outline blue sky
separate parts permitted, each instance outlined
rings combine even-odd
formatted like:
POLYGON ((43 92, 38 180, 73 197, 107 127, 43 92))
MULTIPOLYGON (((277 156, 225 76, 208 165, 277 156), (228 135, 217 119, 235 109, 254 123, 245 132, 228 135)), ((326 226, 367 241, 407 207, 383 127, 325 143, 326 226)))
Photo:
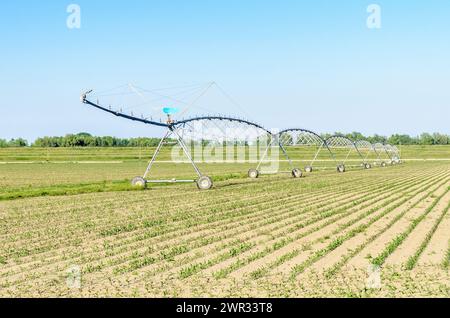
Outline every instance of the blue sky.
POLYGON ((87 88, 106 89, 131 82, 147 88, 216 81, 243 106, 252 119, 269 128, 301 127, 320 132, 345 132, 358 131, 368 134, 384 134, 399 133, 418 134, 424 131, 450 133, 450 57, 450 2, 446 0, 422 1, 349 1, 298 1, 229 0, 203 1, 162 0, 158 1, 80 1, 18 1, 0 4, 0 38, 2 42, 0 53, 1 95, 0 138, 24 137, 31 140, 39 136, 64 134, 85 131, 100 135, 133 136, 159 136, 161 129, 130 122, 88 108, 79 102, 80 92, 87 88), (367 29, 367 6, 373 3, 381 5, 382 29, 367 29), (68 29, 66 8, 71 2, 81 6, 81 29, 68 29))

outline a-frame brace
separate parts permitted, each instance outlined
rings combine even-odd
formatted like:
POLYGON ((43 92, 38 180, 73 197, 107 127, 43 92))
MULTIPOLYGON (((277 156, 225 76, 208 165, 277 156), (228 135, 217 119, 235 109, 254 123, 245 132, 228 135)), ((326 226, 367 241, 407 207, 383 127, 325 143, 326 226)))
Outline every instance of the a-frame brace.
MULTIPOLYGON (((285 148, 281 142, 277 140, 277 136, 272 135, 269 143, 259 161, 256 169, 250 169, 248 174, 250 178, 254 178, 258 177, 261 173, 260 168, 267 156, 270 148, 274 147, 274 143, 277 142, 277 147, 281 149, 288 162, 292 172, 291 172, 293 177, 299 177, 303 174, 300 169, 294 167, 294 165, 285 148)), ((320 152, 325 145, 329 152, 332 159, 336 162, 334 155, 327 146, 325 142, 323 142, 317 151, 309 166, 305 167, 307 172, 312 172, 312 166, 316 160, 320 152)), ((276 171, 271 173, 277 173, 276 171)))
POLYGON ((141 179, 145 184, 150 183, 191 183, 196 182, 198 187, 203 190, 210 189, 212 186, 212 180, 207 176, 202 174, 198 166, 194 161, 188 148, 186 144, 175 128, 173 126, 169 126, 165 134, 159 143, 150 161, 142 178, 140 177, 135 178, 132 183, 136 185, 135 179, 141 179), (190 179, 147 179, 155 162, 157 157, 166 141, 172 134, 177 141, 177 143, 182 149, 186 157, 189 161, 193 167, 198 177, 198 180, 190 179))
MULTIPOLYGON (((277 147, 278 147, 282 150, 283 154, 288 161, 289 165, 292 170, 290 171, 291 175, 295 178, 300 178, 302 175, 302 171, 299 169, 294 167, 293 163, 289 156, 288 155, 286 150, 282 144, 277 138, 279 137, 272 135, 271 134, 270 139, 270 140, 265 150, 265 151, 260 159, 256 168, 257 169, 250 169, 247 175, 251 178, 256 178, 259 176, 260 172, 259 170, 263 162, 266 158, 268 154, 269 149, 273 147, 274 142, 277 142, 277 147)), ((271 173, 275 174, 278 172, 276 171, 272 172, 265 172, 269 174, 271 173)))

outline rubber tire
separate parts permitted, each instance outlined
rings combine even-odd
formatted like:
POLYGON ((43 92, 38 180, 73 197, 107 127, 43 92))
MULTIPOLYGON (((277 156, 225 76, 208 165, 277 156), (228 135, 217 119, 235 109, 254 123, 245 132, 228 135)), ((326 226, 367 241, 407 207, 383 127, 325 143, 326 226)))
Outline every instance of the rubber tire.
POLYGON ((313 171, 313 167, 311 166, 306 166, 305 168, 305 172, 310 173, 314 172, 313 171))
POLYGON ((381 164, 381 167, 386 167, 387 166, 386 162, 383 161, 381 164))
POLYGON ((196 183, 197 183, 197 185, 198 189, 203 190, 208 190, 212 188, 213 184, 212 180, 210 177, 206 176, 203 176, 199 178, 196 183))
POLYGON ((294 178, 301 178, 302 176, 303 175, 301 170, 296 168, 294 168, 291 173, 294 178))
POLYGON ((342 173, 344 173, 346 171, 345 166, 346 165, 341 164, 343 165, 338 165, 337 168, 337 172, 342 173))
POLYGON ((371 169, 372 167, 370 163, 367 163, 364 165, 365 169, 371 169))
POLYGON ((131 184, 133 187, 146 188, 147 184, 146 180, 144 178, 140 177, 136 177, 132 179, 131 184))
POLYGON ((255 169, 249 169, 248 173, 248 177, 254 179, 258 178, 259 176, 259 171, 255 169))

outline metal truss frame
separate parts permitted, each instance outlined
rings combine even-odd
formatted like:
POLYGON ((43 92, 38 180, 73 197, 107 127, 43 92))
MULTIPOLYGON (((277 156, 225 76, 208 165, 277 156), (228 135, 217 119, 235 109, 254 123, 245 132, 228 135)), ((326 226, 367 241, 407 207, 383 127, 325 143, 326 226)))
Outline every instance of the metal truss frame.
MULTIPOLYGON (((339 135, 335 135, 328 137, 325 141, 329 148, 332 149, 340 148, 341 149, 349 149, 344 159, 338 163, 337 168, 339 172, 345 172, 345 165, 352 151, 356 151, 361 159, 361 164, 365 167, 365 161, 364 157, 359 150, 354 141, 349 138, 345 136, 339 135)), ((334 154, 335 160, 340 161, 336 158, 336 154, 334 154)))
POLYGON ((335 161, 334 154, 332 153, 324 139, 316 133, 310 130, 299 128, 291 128, 283 130, 276 134, 273 134, 271 141, 268 145, 263 155, 260 159, 256 168, 259 175, 259 170, 267 155, 270 148, 275 146, 280 148, 288 162, 293 176, 296 176, 293 171, 302 171, 298 168, 296 168, 285 147, 292 146, 315 146, 319 148, 315 153, 313 158, 304 169, 308 172, 312 172, 313 166, 320 152, 324 147, 328 151, 332 160, 335 161))
POLYGON ((390 155, 386 148, 385 144, 380 143, 376 143, 373 145, 375 150, 377 153, 379 160, 380 165, 383 167, 384 167, 392 160, 390 155), (389 160, 389 162, 386 162, 386 160, 389 160))

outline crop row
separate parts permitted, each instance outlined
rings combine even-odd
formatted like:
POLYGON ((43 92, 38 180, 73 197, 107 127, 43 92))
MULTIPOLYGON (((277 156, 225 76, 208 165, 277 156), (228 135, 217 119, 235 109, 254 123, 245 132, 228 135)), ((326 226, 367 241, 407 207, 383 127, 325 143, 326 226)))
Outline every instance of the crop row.
MULTIPOLYGON (((127 247, 127 250, 130 250, 130 247, 127 247)), ((144 264, 146 263, 144 262, 143 262, 144 264)), ((100 255, 100 257, 101 257, 101 256, 100 255)))
MULTIPOLYGON (((191 264, 190 266, 185 269, 183 269, 179 272, 182 272, 184 276, 185 274, 183 273, 189 273, 191 270, 188 268, 193 268, 197 270, 201 270, 201 269, 205 268, 206 265, 210 265, 212 264, 211 261, 206 261, 206 262, 202 264, 207 264, 205 265, 200 265, 203 263, 199 263, 201 264, 197 266, 191 264)), ((224 254, 218 258, 218 259, 222 261, 225 254, 224 254)), ((423 179, 422 180, 423 182, 423 179)))
MULTIPOLYGON (((291 277, 295 277, 305 269, 321 258, 341 245, 348 239, 365 230, 369 226, 386 215, 388 213, 400 206, 419 193, 423 191, 423 187, 419 188, 419 190, 412 192, 416 189, 410 187, 412 194, 401 193, 393 199, 384 202, 364 212, 358 217, 340 226, 330 234, 325 234, 316 240, 316 242, 320 242, 325 237, 329 237, 342 232, 344 229, 349 227, 359 221, 384 208, 390 204, 395 203, 377 216, 373 218, 368 222, 358 226, 344 235, 336 238, 331 241, 328 246, 315 252, 308 259, 294 267, 291 272, 291 277), (400 199, 397 203, 396 201, 400 199)), ((300 249, 296 253, 290 252, 280 257, 280 261, 276 261, 267 268, 271 269, 282 264, 282 263, 300 254, 300 249)), ((428 187, 432 187, 437 180, 433 180, 429 182, 428 187)), ((397 191, 393 191, 394 194, 399 192, 397 191)), ((318 228, 317 231, 322 230, 318 228)))

